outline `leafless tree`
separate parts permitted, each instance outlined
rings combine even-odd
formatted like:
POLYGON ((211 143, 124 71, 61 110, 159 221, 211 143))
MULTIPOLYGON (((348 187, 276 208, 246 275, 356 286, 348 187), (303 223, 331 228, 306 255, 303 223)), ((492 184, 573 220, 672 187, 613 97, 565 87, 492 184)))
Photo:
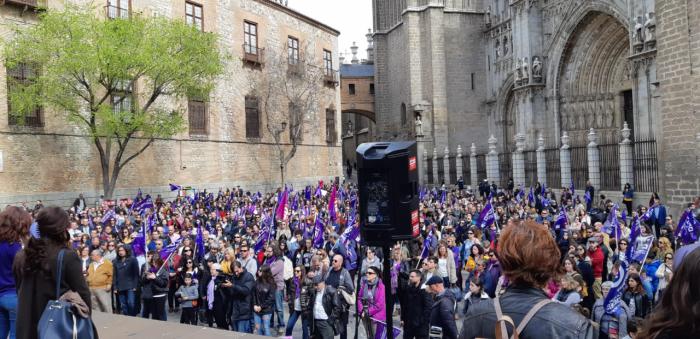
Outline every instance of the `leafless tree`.
POLYGON ((324 72, 320 61, 313 58, 312 50, 307 44, 304 48, 290 49, 285 45, 282 49, 265 51, 264 62, 260 72, 251 72, 251 77, 249 81, 253 94, 257 97, 264 125, 275 143, 280 172, 281 184, 285 183, 287 165, 297 152, 298 146, 304 139, 304 134, 320 117, 321 101, 328 92, 324 87, 324 72))

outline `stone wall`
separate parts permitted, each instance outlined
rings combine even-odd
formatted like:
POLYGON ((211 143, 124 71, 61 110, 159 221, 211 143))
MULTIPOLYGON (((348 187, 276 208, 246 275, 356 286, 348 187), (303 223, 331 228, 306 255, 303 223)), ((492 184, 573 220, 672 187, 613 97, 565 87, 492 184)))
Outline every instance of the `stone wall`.
POLYGON ((660 164, 665 175, 661 178, 663 190, 662 197, 677 215, 681 208, 700 192, 700 176, 698 172, 700 153, 700 117, 698 111, 700 107, 700 97, 698 93, 700 86, 700 6, 696 1, 674 0, 664 0, 656 3, 658 22, 658 76, 662 99, 661 108, 661 129, 663 137, 659 146, 660 164))
MULTIPOLYGON (((208 135, 192 137, 186 131, 167 140, 158 140, 143 154, 137 158, 122 171, 116 192, 116 196, 129 196, 141 187, 146 192, 167 192, 168 183, 191 185, 196 188, 215 188, 236 185, 252 190, 273 188, 279 185, 279 168, 273 143, 264 126, 264 115, 260 140, 246 140, 245 132, 244 97, 251 90, 247 79, 258 75, 260 71, 244 66, 242 60, 243 20, 252 20, 258 24, 258 45, 262 48, 282 50, 289 35, 299 38, 301 47, 308 44, 309 59, 321 66, 323 49, 333 51, 334 69, 338 68, 337 31, 267 0, 235 0, 204 5, 204 30, 219 33, 222 50, 228 55, 225 72, 218 80, 208 104, 208 135)), ((102 189, 98 155, 94 146, 78 127, 67 123, 63 113, 46 110, 44 127, 37 128, 9 126, 7 116, 7 92, 4 67, 0 67, 0 148, 2 155, 0 173, 0 205, 42 199, 47 203, 68 204, 80 191, 89 196, 98 196, 102 189)), ((340 93, 337 87, 324 87, 322 101, 295 156, 287 166, 287 181, 298 186, 342 175, 340 138, 333 145, 326 142, 326 108, 335 109, 336 134, 341 135, 340 93)), ((131 2, 133 12, 180 17, 184 15, 184 2, 172 0, 136 1, 131 2)), ((10 37, 8 23, 31 23, 37 19, 32 13, 22 13, 13 6, 0 6, 0 36, 10 37)), ((186 103, 167 98, 158 99, 157 106, 186 110, 186 103)), ((143 144, 144 140, 134 140, 130 151, 143 144)), ((57 8, 60 1, 49 1, 49 8, 57 8)), ((91 2, 100 6, 101 1, 75 0, 80 3, 91 2)))

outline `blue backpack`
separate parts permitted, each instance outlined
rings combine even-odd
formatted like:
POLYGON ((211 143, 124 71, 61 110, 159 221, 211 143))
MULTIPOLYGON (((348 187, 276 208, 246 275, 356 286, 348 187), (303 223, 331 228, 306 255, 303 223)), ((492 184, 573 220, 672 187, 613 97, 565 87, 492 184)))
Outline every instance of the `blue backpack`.
POLYGON ((60 301, 60 284, 62 276, 62 270, 64 253, 65 249, 63 249, 58 253, 57 264, 56 289, 56 300, 50 300, 47 304, 38 323, 38 339, 70 338, 75 339, 94 339, 93 325, 91 318, 83 318, 72 311, 72 304, 66 301, 60 301))

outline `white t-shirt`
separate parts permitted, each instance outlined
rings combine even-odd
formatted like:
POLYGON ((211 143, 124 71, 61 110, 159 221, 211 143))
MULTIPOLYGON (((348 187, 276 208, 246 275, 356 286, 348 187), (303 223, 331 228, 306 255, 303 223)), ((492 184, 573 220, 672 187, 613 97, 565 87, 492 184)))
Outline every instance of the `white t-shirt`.
POLYGON ((446 277, 448 276, 447 265, 447 258, 439 258, 438 261, 438 271, 440 276, 442 277, 446 277))
POLYGON ((323 297, 325 290, 321 291, 316 294, 315 302, 313 311, 314 313, 314 319, 321 320, 326 320, 328 319, 328 315, 326 313, 322 303, 323 297))

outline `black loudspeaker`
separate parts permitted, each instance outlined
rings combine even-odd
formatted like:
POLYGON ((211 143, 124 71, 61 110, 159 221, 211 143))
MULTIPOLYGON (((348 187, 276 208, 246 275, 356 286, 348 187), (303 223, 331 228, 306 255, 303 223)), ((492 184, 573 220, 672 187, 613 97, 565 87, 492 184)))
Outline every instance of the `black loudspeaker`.
POLYGON ((389 245, 399 240, 408 240, 418 236, 419 232, 418 166, 417 155, 417 146, 415 142, 382 142, 366 143, 359 145, 356 151, 360 210, 360 222, 362 238, 368 246, 384 246, 389 245))

